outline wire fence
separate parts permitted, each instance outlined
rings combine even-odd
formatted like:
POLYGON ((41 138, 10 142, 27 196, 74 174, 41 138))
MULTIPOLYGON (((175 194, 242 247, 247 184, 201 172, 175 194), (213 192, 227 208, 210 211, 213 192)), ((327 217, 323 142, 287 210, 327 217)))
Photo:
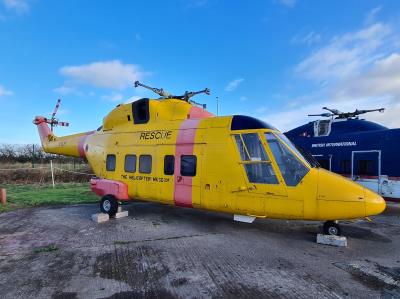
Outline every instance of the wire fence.
POLYGON ((95 176, 88 164, 84 164, 54 163, 51 159, 49 164, 36 164, 35 166, 24 164, 0 164, 0 185, 5 184, 45 184, 52 183, 53 185, 57 183, 68 183, 77 182, 81 183, 89 181, 91 177, 95 176))

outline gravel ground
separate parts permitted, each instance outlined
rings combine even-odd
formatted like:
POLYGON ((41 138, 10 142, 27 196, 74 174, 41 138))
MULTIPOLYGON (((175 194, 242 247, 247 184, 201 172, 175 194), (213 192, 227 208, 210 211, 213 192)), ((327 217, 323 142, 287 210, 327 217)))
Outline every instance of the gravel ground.
POLYGON ((348 238, 348 248, 340 248, 316 244, 316 235, 320 230, 321 223, 294 221, 268 220, 257 220, 252 224, 234 222, 231 215, 220 214, 143 202, 134 202, 124 206, 129 212, 129 217, 111 220, 98 225, 90 220, 90 215, 99 211, 96 204, 61 207, 23 209, 0 214, 0 298, 279 298, 400 298, 400 205, 390 205, 383 215, 374 218, 372 222, 364 221, 342 223, 343 232, 348 238))

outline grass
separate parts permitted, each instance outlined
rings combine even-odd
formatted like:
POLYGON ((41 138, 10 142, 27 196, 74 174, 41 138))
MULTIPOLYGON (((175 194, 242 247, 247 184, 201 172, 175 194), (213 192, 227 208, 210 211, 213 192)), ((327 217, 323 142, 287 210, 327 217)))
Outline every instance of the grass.
POLYGON ((33 185, 9 184, 0 186, 2 188, 6 188, 7 192, 7 203, 5 207, 0 205, 0 213, 3 212, 19 208, 54 205, 62 205, 98 202, 99 199, 90 189, 89 183, 64 183, 60 184, 56 184, 54 190, 51 185, 33 185))

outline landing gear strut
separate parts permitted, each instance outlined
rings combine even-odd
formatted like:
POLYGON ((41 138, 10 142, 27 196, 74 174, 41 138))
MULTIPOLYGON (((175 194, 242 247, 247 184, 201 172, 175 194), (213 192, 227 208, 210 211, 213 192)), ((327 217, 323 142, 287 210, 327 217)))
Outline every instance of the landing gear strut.
POLYGON ((325 235, 331 235, 340 236, 341 234, 341 230, 338 224, 334 221, 326 221, 323 226, 323 231, 325 235))
POLYGON ((101 212, 107 214, 112 217, 113 215, 114 217, 118 210, 118 202, 116 198, 112 195, 106 195, 101 199, 100 204, 100 208, 101 212))

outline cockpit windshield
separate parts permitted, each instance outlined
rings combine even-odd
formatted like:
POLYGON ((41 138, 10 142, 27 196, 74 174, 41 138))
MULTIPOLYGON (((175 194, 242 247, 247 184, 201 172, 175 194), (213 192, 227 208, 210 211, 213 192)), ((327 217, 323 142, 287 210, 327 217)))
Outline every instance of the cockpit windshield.
POLYGON ((307 160, 304 156, 299 150, 284 134, 275 132, 274 134, 278 136, 278 138, 282 141, 294 152, 301 158, 302 158, 303 162, 309 166, 310 166, 307 160))
POLYGON ((280 133, 275 133, 268 132, 264 134, 270 148, 275 158, 277 164, 284 179, 287 186, 296 186, 303 178, 307 174, 309 170, 309 165, 301 154, 289 140, 284 135, 280 133))

